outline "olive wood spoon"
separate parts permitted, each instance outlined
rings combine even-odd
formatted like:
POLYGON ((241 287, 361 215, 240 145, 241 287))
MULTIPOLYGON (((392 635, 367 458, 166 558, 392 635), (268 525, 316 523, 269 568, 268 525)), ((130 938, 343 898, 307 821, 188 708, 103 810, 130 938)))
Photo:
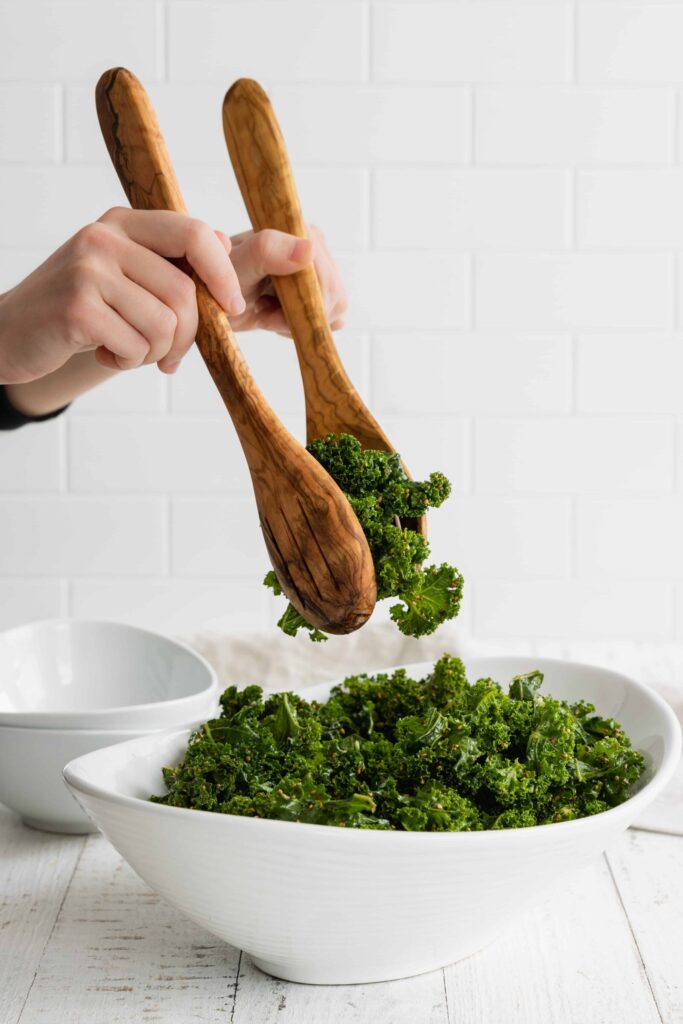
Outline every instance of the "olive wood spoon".
MULTIPOLYGON (((377 600, 373 561, 364 533, 344 494, 318 463, 283 426, 256 385, 234 337, 227 316, 201 281, 195 277, 199 318, 197 345, 232 419, 248 463, 266 547, 282 588, 294 606, 310 623, 330 633, 346 634, 360 627, 369 617, 377 600)), ((104 72, 96 88, 97 113, 107 148, 128 199, 134 208, 187 212, 151 102, 139 80, 123 67, 104 72)))
MULTIPOLYGON (((343 366, 330 329, 326 310, 315 268, 311 265, 291 275, 272 277, 273 285, 296 346, 305 395, 308 443, 329 433, 347 433, 355 436, 364 448, 393 452, 395 448, 361 398, 343 366)), ((291 165, 284 140, 270 100, 258 82, 244 78, 236 81, 226 94, 223 104, 223 128, 229 155, 254 230, 276 229, 305 239, 307 234, 291 165)), ((404 520, 403 525, 426 535, 426 519, 404 520)))

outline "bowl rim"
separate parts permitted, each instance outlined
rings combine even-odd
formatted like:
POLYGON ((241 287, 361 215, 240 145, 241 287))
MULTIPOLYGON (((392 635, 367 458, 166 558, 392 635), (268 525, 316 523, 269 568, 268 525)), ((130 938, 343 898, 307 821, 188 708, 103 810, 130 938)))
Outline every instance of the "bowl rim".
MULTIPOLYGON (((531 843, 534 836, 566 833, 570 830, 591 830, 628 816, 632 820, 642 807, 652 802, 673 775, 681 756, 683 740, 680 723, 673 709, 653 688, 617 670, 568 659, 540 657, 533 660, 541 669, 546 665, 559 665, 604 672, 620 677, 627 685, 640 692, 658 708, 664 717, 665 727, 659 735, 665 744, 662 763, 645 785, 620 804, 599 813, 570 820, 530 826, 476 831, 434 832, 350 828, 227 814, 155 803, 150 800, 118 793, 81 777, 79 762, 99 755, 109 748, 102 748, 74 759, 63 768, 63 778, 73 791, 130 809, 162 816, 201 816, 204 821, 226 821, 226 828, 237 823, 246 828, 293 829, 302 836, 306 834, 338 838, 356 836, 355 842, 397 842, 387 837, 402 837, 398 842, 457 842, 478 843, 485 841, 504 842, 503 838, 491 839, 486 837, 514 836, 531 843), (300 832, 303 826, 308 832, 300 832)), ((118 746, 181 737, 189 738, 192 729, 163 729, 150 736, 114 745, 118 746)), ((465 662, 528 660, 526 655, 479 655, 461 659, 465 662)), ((406 663, 374 670, 373 674, 411 666, 406 663)), ((320 689, 324 685, 334 686, 338 681, 332 680, 327 683, 314 684, 310 689, 320 689)))
MULTIPOLYGON (((168 726, 149 726, 141 722, 137 728, 99 727, 82 727, 62 728, 19 726, 4 725, 0 721, 0 737, 7 733, 15 735, 31 732, 40 737, 64 737, 75 736, 79 737, 96 736, 126 736, 132 739, 142 738, 159 735, 173 731, 188 731, 193 727, 189 724, 168 726)), ((118 745, 118 743, 108 743, 108 747, 118 745)))
MULTIPOLYGON (((159 641, 183 651, 191 656, 208 674, 201 689, 185 695, 165 700, 123 705, 115 705, 87 710, 70 710, 0 711, 0 727, 19 729, 76 729, 80 731, 98 728, 100 723, 104 725, 108 716, 129 716, 134 720, 137 715, 143 715, 160 708, 170 711, 181 711, 186 706, 214 695, 218 697, 220 686, 216 671, 206 658, 185 642, 146 628, 114 620, 98 619, 84 619, 73 617, 53 617, 34 620, 0 631, 0 644, 5 636, 38 628, 65 626, 69 628, 99 627, 130 632, 159 641), (25 720, 17 724, 11 720, 15 715, 25 720), (40 724, 39 719, 49 720, 49 724, 40 724)), ((177 728, 174 723, 165 728, 177 728)))

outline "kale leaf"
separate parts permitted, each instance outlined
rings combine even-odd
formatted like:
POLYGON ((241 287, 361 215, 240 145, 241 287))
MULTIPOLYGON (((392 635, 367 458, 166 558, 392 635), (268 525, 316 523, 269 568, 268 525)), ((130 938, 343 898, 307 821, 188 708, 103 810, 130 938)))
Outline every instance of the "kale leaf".
MULTIPOLYGON (((427 481, 419 482, 407 478, 398 454, 364 449, 356 438, 346 434, 331 434, 309 444, 308 450, 333 478, 350 502, 368 541, 376 573, 378 601, 396 596, 400 602, 391 607, 390 614, 400 631, 409 636, 418 637, 432 633, 445 621, 458 615, 464 581, 458 570, 447 564, 422 567, 430 552, 428 542, 418 532, 399 526, 399 520, 421 518, 429 508, 438 508, 450 494, 451 486, 446 477, 438 472, 432 473, 427 481)), ((313 641, 327 640, 326 634, 312 626, 290 603, 277 624, 283 632, 294 637, 300 628, 308 629, 313 641)), ((278 597, 283 594, 275 572, 270 570, 263 581, 278 597)))
POLYGON ((644 760, 616 721, 596 715, 593 705, 584 701, 570 704, 539 693, 544 676, 538 671, 512 679, 507 693, 491 678, 469 683, 461 660, 445 654, 424 679, 413 679, 404 668, 389 674, 351 676, 333 689, 327 703, 309 702, 289 692, 265 697, 260 687, 228 688, 221 697, 221 717, 202 725, 192 736, 181 764, 162 769, 168 793, 151 800, 168 805, 239 815, 348 827, 418 831, 466 831, 531 826, 592 815, 624 801, 644 770, 644 760))

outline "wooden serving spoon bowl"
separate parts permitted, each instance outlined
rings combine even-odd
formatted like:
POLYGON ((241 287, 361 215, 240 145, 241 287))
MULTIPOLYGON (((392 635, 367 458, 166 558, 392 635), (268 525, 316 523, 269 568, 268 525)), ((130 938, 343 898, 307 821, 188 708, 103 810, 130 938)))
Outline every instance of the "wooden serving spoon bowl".
MULTIPOLYGON (((347 433, 357 437, 363 448, 393 452, 395 448, 356 390, 342 363, 330 329, 326 310, 315 268, 311 265, 292 275, 272 277, 274 289, 287 320, 297 351, 305 396, 308 443, 329 433, 347 433)), ((270 100, 260 84, 250 79, 238 79, 228 91, 223 101, 223 127, 231 162, 254 230, 276 229, 305 239, 307 234, 291 165, 284 140, 270 100)), ((403 520, 402 525, 426 535, 426 518, 403 520)))
MULTIPOLYGON (((364 625, 376 603, 376 583, 372 558, 364 533, 345 496, 321 466, 285 428, 258 389, 231 330, 227 316, 201 281, 195 277, 199 318, 197 344, 235 426, 250 472, 258 511, 269 556, 285 594, 307 621, 328 633, 346 634, 364 625)), ((132 207, 137 209, 187 211, 151 102, 139 80, 124 67, 106 71, 96 85, 97 114, 108 151, 132 207)))

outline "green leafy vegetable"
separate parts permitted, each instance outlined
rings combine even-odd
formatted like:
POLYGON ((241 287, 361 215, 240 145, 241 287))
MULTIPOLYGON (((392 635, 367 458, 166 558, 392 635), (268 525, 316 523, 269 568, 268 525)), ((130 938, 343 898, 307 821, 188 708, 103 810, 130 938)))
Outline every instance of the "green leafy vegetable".
POLYGON ((423 680, 412 679, 404 669, 388 674, 352 676, 334 688, 327 703, 309 702, 289 692, 265 697, 259 687, 228 688, 221 697, 222 715, 193 733, 182 763, 162 770, 168 793, 152 800, 169 805, 232 814, 347 827, 420 831, 465 831, 530 826, 588 816, 623 802, 644 769, 644 760, 615 720, 598 717, 592 704, 584 701, 571 704, 538 693, 544 678, 539 671, 512 679, 507 694, 490 678, 468 683, 461 660, 445 654, 423 680))
MULTIPOLYGON (((443 474, 435 472, 423 483, 406 478, 399 454, 363 449, 357 438, 344 434, 331 434, 310 444, 308 450, 334 479, 350 502, 368 541, 375 568, 379 600, 397 596, 401 602, 392 606, 390 616, 404 634, 417 637, 433 633, 440 624, 458 615, 464 579, 456 569, 446 564, 422 567, 429 555, 429 545, 422 535, 399 525, 399 520, 421 518, 429 508, 438 508, 450 494, 450 483, 443 474)), ((320 641, 327 638, 325 633, 313 627, 290 603, 277 624, 286 634, 294 636, 300 628, 309 629, 311 640, 320 641)), ((282 592, 276 573, 270 570, 263 581, 279 597, 282 592)))

